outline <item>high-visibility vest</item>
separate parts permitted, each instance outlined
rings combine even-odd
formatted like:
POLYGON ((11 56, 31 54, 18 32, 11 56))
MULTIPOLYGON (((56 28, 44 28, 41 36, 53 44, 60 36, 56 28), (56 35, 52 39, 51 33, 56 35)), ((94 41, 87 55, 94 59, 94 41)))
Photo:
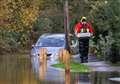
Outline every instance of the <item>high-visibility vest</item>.
POLYGON ((89 29, 87 28, 84 29, 83 27, 80 32, 82 33, 86 33, 85 32, 89 33, 89 29))

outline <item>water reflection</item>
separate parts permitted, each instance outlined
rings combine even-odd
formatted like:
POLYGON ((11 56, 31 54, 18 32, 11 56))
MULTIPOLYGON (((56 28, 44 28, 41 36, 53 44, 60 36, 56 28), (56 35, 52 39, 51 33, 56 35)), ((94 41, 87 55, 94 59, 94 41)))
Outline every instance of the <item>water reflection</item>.
POLYGON ((48 59, 47 64, 41 63, 43 64, 41 64, 37 58, 40 58, 38 57, 33 57, 32 60, 32 64, 33 70, 37 79, 38 81, 39 79, 39 83, 42 84, 64 84, 64 80, 65 82, 64 77, 65 77, 64 72, 57 70, 50 66, 52 63, 55 63, 53 62, 52 62, 49 60, 48 59), (46 66, 47 65, 47 68, 46 66))
MULTIPOLYGON (((31 62, 30 58, 25 55, 8 55, 6 56, 0 56, 0 84, 65 84, 65 74, 64 70, 58 70, 51 67, 50 68, 50 64, 52 64, 52 62, 48 60, 47 63, 47 69, 44 71, 46 72, 45 74, 43 69, 41 72, 42 66, 40 69, 40 67, 37 56, 36 58, 32 58, 32 65, 31 67, 31 62), (41 77, 43 76, 42 80, 41 82, 41 77), (40 72, 42 73, 41 76, 40 76, 40 72)), ((120 83, 116 83, 109 80, 109 78, 120 77, 120 72, 94 72, 90 73, 70 73, 70 84, 120 84, 120 83)))
MULTIPOLYGON (((120 73, 118 72, 92 72, 91 75, 91 84, 116 84, 112 82, 109 80, 109 78, 116 77, 120 77, 120 73)), ((120 83, 119 82, 119 84, 120 84, 120 83)))
POLYGON ((39 67, 38 71, 39 75, 38 75, 40 80, 43 81, 45 78, 47 66, 47 59, 46 55, 47 57, 46 53, 46 49, 40 49, 39 53, 40 52, 39 56, 40 54, 39 58, 38 62, 39 60, 39 66, 38 69, 39 67))
POLYGON ((54 84, 89 84, 89 82, 88 73, 69 73, 69 71, 65 70, 67 71, 56 69, 52 67, 51 68, 51 64, 52 64, 56 63, 49 60, 47 62, 47 70, 44 71, 44 69, 45 65, 39 63, 39 62, 36 57, 34 57, 32 62, 34 63, 32 63, 34 70, 35 71, 39 71, 34 73, 38 73, 36 75, 38 79, 40 84, 51 84, 49 83, 54 84), (70 78, 70 83, 69 81, 70 78), (37 68, 36 66, 37 64, 37 68), (36 60, 38 61, 35 61, 36 60), (65 73, 66 72, 66 75, 65 73))
POLYGON ((22 56, 24 55, 9 55, 5 56, 0 56, 0 84, 37 84, 37 82, 32 72, 30 59, 28 58, 22 56))
MULTIPOLYGON (((48 60, 47 62, 48 66, 47 64, 47 69, 46 73, 43 72, 41 76, 41 78, 43 74, 44 79, 42 82, 40 78, 39 81, 39 82, 43 84, 50 84, 48 83, 55 84, 115 84, 110 81, 109 80, 110 77, 117 77, 115 76, 119 77, 120 75, 119 75, 120 73, 118 72, 99 72, 83 73, 73 73, 73 72, 69 74, 67 73, 66 75, 64 70, 59 70, 54 68, 49 65, 54 64, 52 61, 48 60), (67 83, 67 81, 70 76, 70 83, 67 83)), ((42 65, 41 67, 38 68, 37 66, 36 69, 42 69, 42 65)), ((39 73, 39 70, 38 71, 39 73)))
POLYGON ((66 69, 65 72, 65 84, 70 84, 70 69, 66 69))
POLYGON ((45 79, 46 71, 46 64, 45 63, 41 63, 39 69, 38 73, 39 71, 39 78, 41 81, 45 79))
POLYGON ((74 84, 78 84, 78 79, 79 81, 78 77, 78 73, 75 73, 74 82, 74 84))
POLYGON ((71 80, 72 78, 71 83, 72 84, 91 84, 89 80, 89 73, 81 73, 75 72, 77 73, 71 73, 71 80))

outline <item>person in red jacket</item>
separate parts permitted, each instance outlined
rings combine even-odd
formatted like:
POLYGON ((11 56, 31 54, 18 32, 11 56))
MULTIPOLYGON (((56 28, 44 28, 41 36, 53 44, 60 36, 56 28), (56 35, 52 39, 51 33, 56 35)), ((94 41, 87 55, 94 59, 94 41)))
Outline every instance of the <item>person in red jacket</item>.
MULTIPOLYGON (((89 43, 89 38, 91 37, 83 37, 79 36, 78 39, 79 37, 79 49, 81 61, 81 63, 88 62, 88 57, 89 43)), ((78 36, 79 33, 89 33, 92 37, 93 33, 93 30, 90 24, 89 22, 88 24, 86 17, 82 17, 81 22, 79 22, 75 25, 74 30, 76 36, 78 36)))

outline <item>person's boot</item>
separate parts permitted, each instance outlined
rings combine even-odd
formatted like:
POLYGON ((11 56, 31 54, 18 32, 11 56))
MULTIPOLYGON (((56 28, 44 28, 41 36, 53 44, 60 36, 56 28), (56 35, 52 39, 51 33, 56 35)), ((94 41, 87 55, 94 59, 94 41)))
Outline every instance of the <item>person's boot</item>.
POLYGON ((84 63, 88 63, 88 57, 86 57, 88 56, 84 57, 84 63))
POLYGON ((81 63, 84 63, 84 58, 82 57, 80 57, 81 61, 81 63))

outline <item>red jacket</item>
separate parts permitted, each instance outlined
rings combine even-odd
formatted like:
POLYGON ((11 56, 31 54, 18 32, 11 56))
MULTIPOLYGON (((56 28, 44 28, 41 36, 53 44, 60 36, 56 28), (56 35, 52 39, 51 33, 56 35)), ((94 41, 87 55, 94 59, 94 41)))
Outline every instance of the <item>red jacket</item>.
MULTIPOLYGON (((76 24, 74 28, 75 33, 80 33, 81 29, 83 28, 83 24, 80 22, 76 24)), ((90 30, 88 31, 91 33, 93 33, 93 30, 90 24, 88 23, 86 23, 85 28, 90 30)))

